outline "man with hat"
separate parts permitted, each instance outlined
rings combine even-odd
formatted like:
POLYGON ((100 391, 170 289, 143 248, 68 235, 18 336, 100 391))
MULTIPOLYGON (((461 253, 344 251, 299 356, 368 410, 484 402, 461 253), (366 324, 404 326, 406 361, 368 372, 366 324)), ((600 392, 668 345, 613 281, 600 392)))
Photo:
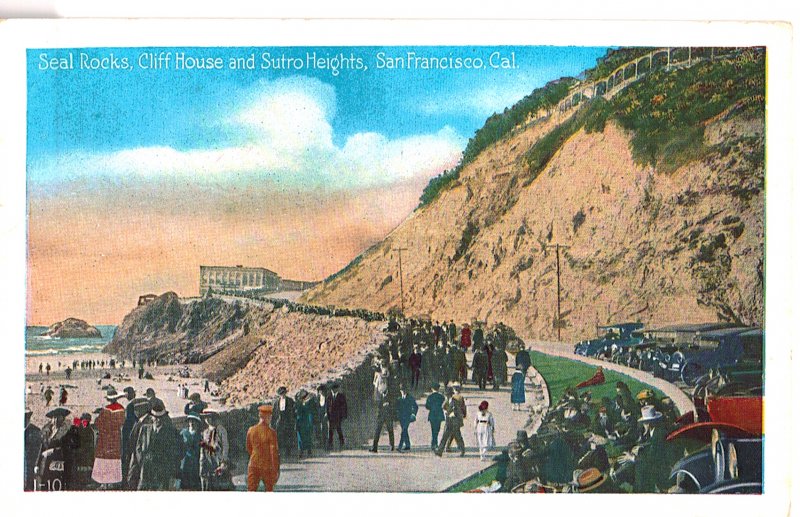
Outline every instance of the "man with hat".
POLYGON ((125 411, 123 406, 116 401, 125 395, 118 394, 114 388, 108 388, 105 397, 109 404, 103 408, 95 422, 98 432, 98 438, 96 446, 94 465, 92 471, 92 477, 96 482, 109 488, 113 485, 122 482, 122 469, 121 432, 125 419, 125 411))
POLYGON ((154 389, 152 388, 147 388, 145 392, 145 397, 147 398, 150 403, 151 407, 153 407, 157 401, 164 405, 163 400, 159 399, 161 398, 156 397, 156 393, 154 389))
POLYGON ((269 426, 273 410, 272 406, 264 405, 258 407, 259 415, 259 423, 249 428, 246 437, 246 448, 250 457, 248 465, 247 482, 247 491, 258 491, 259 485, 263 481, 266 491, 272 491, 279 478, 280 470, 280 462, 277 433, 269 426))
POLYGON ((331 386, 331 402, 328 411, 329 430, 328 439, 328 449, 332 448, 333 444, 333 436, 335 431, 338 435, 340 448, 344 448, 344 437, 341 425, 343 421, 347 418, 347 413, 348 409, 345 395, 339 391, 340 385, 334 382, 331 386))
POLYGON ((523 375, 527 375, 527 370, 531 367, 531 362, 530 353, 525 346, 521 346, 519 350, 515 356, 515 366, 521 368, 523 375))
POLYGON ((277 389, 277 396, 272 405, 273 409, 271 424, 272 428, 276 430, 278 438, 278 443, 281 456, 284 460, 288 460, 293 454, 297 444, 295 403, 292 398, 287 396, 287 389, 284 385, 277 389))
POLYGON ((440 457, 442 456, 447 443, 452 437, 456 442, 460 451, 460 456, 465 456, 465 446, 461 431, 466 413, 462 404, 463 398, 460 401, 456 399, 457 393, 454 385, 447 389, 447 397, 443 405, 443 409, 446 417, 444 434, 435 454, 440 457))
POLYGON ((137 420, 130 432, 127 449, 123 449, 123 467, 127 467, 127 476, 125 479, 126 489, 133 490, 137 489, 140 477, 140 470, 141 466, 135 460, 134 453, 141 431, 144 426, 152 424, 151 405, 147 398, 137 398, 129 403, 133 408, 137 420))
POLYGON ((130 440, 130 434, 138 419, 134 410, 134 406, 133 401, 136 397, 135 389, 131 386, 127 386, 123 391, 128 402, 125 408, 125 420, 123 424, 121 432, 122 440, 121 444, 122 448, 122 464, 123 480, 127 479, 127 473, 129 465, 130 451, 132 447, 130 440))
POLYGON ((408 393, 404 385, 400 387, 400 395, 395 404, 397 413, 397 418, 401 428, 400 442, 398 444, 398 451, 406 450, 410 450, 411 446, 409 433, 408 431, 410 424, 416 420, 416 415, 418 411, 418 406, 413 396, 408 393))
POLYGON ((200 393, 194 392, 189 396, 189 402, 185 405, 184 410, 185 415, 193 414, 198 415, 202 413, 208 406, 207 402, 202 401, 200 393))
POLYGON ((492 369, 492 376, 493 390, 498 391, 500 386, 506 386, 508 379, 508 369, 507 365, 508 361, 508 356, 502 343, 493 350, 490 362, 492 369))
POLYGON ((666 490, 669 486, 669 473, 675 459, 666 441, 667 432, 662 424, 663 416, 654 406, 643 406, 641 410, 641 416, 637 421, 642 425, 642 429, 637 446, 624 457, 634 463, 634 493, 656 493, 666 490))
POLYGON ((34 472, 37 461, 42 449, 42 430, 31 422, 32 412, 31 408, 26 408, 24 420, 25 425, 24 438, 25 461, 24 466, 24 491, 30 491, 34 490, 34 472))
POLYGON ((378 453, 378 444, 384 427, 387 429, 391 451, 395 451, 394 434, 395 402, 393 395, 389 393, 388 384, 384 383, 379 389, 376 385, 375 394, 377 408, 376 417, 376 424, 373 439, 373 445, 369 452, 378 453))
POLYGON ((49 467, 52 461, 56 461, 63 460, 63 455, 64 439, 70 429, 70 425, 65 421, 66 416, 70 414, 70 410, 62 407, 56 407, 49 411, 46 415, 50 420, 42 427, 42 444, 41 448, 42 452, 38 460, 37 472, 39 477, 33 483, 41 483, 35 489, 53 490, 54 480, 58 479, 63 483, 61 479, 62 473, 61 471, 50 472, 49 467))
POLYGON ((314 413, 316 410, 313 399, 305 389, 300 389, 296 395, 296 404, 295 409, 297 436, 297 440, 299 452, 299 457, 302 458, 304 454, 308 457, 311 456, 313 448, 314 422, 314 413))
POLYGON ((476 350, 473 356, 472 367, 472 380, 478 385, 479 389, 483 390, 486 388, 487 378, 487 374, 489 367, 487 352, 481 347, 476 350))
POLYGON ((129 477, 137 473, 139 477, 136 487, 139 490, 155 490, 162 491, 174 489, 174 478, 180 464, 181 438, 161 400, 155 399, 151 407, 147 420, 143 421, 132 457, 129 477))
POLYGON ((182 447, 182 456, 180 464, 180 478, 179 482, 181 490, 200 490, 200 452, 201 432, 200 430, 202 423, 200 416, 195 413, 190 413, 187 417, 187 428, 180 430, 180 436, 182 447))
POLYGON ((314 400, 314 404, 315 410, 314 417, 316 437, 316 442, 320 447, 324 447, 327 442, 328 432, 328 409, 330 402, 330 398, 328 394, 328 388, 326 384, 320 384, 317 388, 317 394, 314 400))
POLYGON ((428 418, 431 428, 431 450, 435 451, 439 445, 438 438, 442 423, 445 419, 443 408, 445 398, 442 393, 443 387, 441 384, 437 383, 431 386, 431 392, 426 399, 425 406, 428 411, 428 418))

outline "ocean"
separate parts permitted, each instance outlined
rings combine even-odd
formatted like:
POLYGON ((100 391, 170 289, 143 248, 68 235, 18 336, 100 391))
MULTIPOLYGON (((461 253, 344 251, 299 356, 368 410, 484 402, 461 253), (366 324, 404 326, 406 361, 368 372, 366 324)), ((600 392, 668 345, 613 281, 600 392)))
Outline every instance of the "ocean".
POLYGON ((101 338, 52 338, 41 335, 49 328, 45 326, 36 326, 26 327, 26 356, 45 356, 82 353, 94 353, 101 352, 103 348, 113 337, 117 327, 113 325, 96 325, 101 334, 101 338))

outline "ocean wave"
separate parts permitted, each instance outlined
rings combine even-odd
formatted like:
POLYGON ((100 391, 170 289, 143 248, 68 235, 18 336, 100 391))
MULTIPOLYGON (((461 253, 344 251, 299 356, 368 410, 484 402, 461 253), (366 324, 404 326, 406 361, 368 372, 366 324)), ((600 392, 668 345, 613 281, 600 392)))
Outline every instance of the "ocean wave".
POLYGON ((92 353, 101 352, 103 347, 95 345, 80 345, 78 346, 72 346, 60 348, 53 348, 26 350, 26 355, 31 356, 60 355, 74 353, 92 353))

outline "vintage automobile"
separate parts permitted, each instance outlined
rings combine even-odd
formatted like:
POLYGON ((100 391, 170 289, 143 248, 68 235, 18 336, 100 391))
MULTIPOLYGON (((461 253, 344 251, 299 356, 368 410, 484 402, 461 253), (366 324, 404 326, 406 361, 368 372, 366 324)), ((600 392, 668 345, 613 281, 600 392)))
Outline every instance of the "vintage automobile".
POLYGON ((749 327, 734 327, 697 332, 692 343, 677 344, 675 350, 670 352, 662 348, 663 357, 659 364, 659 372, 661 376, 669 380, 681 380, 689 386, 694 386, 709 370, 732 367, 740 360, 760 356, 763 344, 763 333, 760 329, 749 327))
POLYGON ((582 341, 575 345, 574 354, 590 357, 596 357, 603 350, 608 350, 611 346, 615 344, 619 347, 624 347, 641 341, 641 336, 634 335, 635 332, 645 326, 641 323, 635 323, 629 322, 620 324, 606 325, 597 327, 597 338, 592 340, 582 341))
MULTIPOLYGON (((710 433, 710 443, 699 450, 679 460, 673 467, 671 477, 675 483, 673 491, 683 493, 719 494, 762 494, 763 454, 763 441, 761 436, 754 436, 738 430, 713 428, 710 433)), ((672 433, 667 440, 677 439, 679 431, 682 438, 699 428, 688 426, 680 430, 672 433)))

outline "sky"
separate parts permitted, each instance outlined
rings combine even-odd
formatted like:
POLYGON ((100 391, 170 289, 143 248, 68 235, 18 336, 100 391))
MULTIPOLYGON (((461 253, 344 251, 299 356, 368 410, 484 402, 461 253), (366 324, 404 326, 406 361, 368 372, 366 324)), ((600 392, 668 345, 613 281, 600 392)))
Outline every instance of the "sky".
POLYGON ((576 75, 595 64, 606 48, 572 47, 326 47, 29 49, 27 121, 28 257, 27 323, 47 325, 71 316, 97 324, 117 324, 134 307, 139 294, 174 291, 183 296, 197 296, 200 265, 245 265, 271 268, 285 278, 320 280, 340 269, 367 247, 381 239, 414 210, 427 180, 456 164, 469 138, 494 112, 499 112, 552 79, 576 75))

